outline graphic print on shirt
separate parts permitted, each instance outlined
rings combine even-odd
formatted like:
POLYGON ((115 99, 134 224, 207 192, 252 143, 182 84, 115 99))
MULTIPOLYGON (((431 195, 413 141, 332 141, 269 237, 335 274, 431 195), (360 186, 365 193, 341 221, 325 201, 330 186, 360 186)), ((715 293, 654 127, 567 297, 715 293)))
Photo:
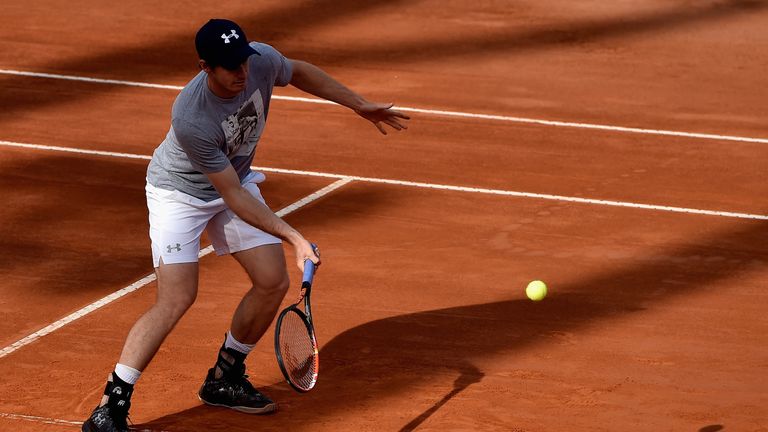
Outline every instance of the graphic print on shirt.
POLYGON ((221 124, 224 131, 227 143, 227 157, 231 159, 237 156, 247 156, 253 151, 259 140, 264 128, 264 107, 260 91, 256 90, 246 102, 240 107, 236 113, 229 116, 221 124))

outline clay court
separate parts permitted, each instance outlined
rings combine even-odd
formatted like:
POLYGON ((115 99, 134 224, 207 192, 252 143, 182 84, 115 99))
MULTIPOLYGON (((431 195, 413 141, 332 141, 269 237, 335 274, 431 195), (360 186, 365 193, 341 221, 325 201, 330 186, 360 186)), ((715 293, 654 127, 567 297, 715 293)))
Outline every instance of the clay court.
MULTIPOLYGON (((281 405, 275 415, 254 416, 202 405, 196 394, 238 302, 251 285, 232 257, 202 256, 199 299, 169 337, 137 385, 130 417, 137 431, 768 431, 768 181, 768 90, 768 0, 664 1, 325 1, 204 2, 127 0, 123 2, 5 0, 0 8, 0 245, 0 431, 76 431, 95 405, 132 324, 154 301, 155 291, 144 188, 148 159, 168 131, 171 106, 181 87, 198 72, 193 34, 209 17, 225 17, 239 22, 251 38, 273 45, 288 57, 312 62, 372 101, 393 102, 411 117, 408 131, 384 135, 345 108, 320 102, 292 87, 278 88, 254 164, 268 177, 261 188, 269 206, 323 249, 323 263, 313 287, 313 312, 320 348, 320 380, 312 393, 298 394, 286 384, 276 363, 270 330, 247 360, 252 382, 281 405), (541 303, 527 299, 523 288, 533 279, 546 280, 550 293, 541 303)), ((291 266, 292 289, 284 304, 295 298, 300 274, 291 266)))

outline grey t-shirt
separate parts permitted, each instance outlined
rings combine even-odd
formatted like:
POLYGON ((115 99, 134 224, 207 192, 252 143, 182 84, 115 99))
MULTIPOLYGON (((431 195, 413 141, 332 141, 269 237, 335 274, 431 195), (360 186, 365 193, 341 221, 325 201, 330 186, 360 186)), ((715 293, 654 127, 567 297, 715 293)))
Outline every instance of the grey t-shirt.
POLYGON ((158 188, 170 190, 175 189, 205 201, 212 201, 220 196, 208 179, 205 174, 220 172, 231 163, 242 183, 248 176, 258 142, 264 129, 273 87, 286 85, 291 81, 292 69, 290 61, 272 47, 266 44, 251 42, 251 46, 261 55, 251 55, 248 60, 249 68, 245 90, 232 99, 223 99, 215 95, 208 87, 206 73, 202 71, 185 86, 173 104, 171 127, 165 139, 155 151, 147 171, 147 182, 158 188))

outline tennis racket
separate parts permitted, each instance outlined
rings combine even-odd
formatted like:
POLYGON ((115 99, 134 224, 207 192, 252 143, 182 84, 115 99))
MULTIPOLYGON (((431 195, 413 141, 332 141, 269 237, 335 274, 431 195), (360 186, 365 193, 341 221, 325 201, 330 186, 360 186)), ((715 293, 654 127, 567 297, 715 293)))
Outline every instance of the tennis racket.
MULTIPOLYGON (((304 263, 304 272, 299 300, 281 311, 277 320, 275 335, 275 352, 280 369, 289 384, 298 392, 309 392, 315 385, 318 377, 319 363, 318 347, 311 316, 310 297, 311 288, 316 265, 308 259, 304 263), (298 308, 303 299, 304 311, 298 308)), ((312 244, 314 250, 317 246, 312 244)))

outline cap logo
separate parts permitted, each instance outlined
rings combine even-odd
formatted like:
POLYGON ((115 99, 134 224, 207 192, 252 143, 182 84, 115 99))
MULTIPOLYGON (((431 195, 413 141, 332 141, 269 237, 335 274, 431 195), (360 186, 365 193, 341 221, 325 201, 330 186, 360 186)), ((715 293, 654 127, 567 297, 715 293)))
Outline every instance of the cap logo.
POLYGON ((239 35, 237 34, 235 30, 231 30, 231 34, 230 35, 222 34, 221 37, 225 41, 223 42, 227 44, 230 43, 229 39, 233 37, 236 39, 239 39, 239 35))

